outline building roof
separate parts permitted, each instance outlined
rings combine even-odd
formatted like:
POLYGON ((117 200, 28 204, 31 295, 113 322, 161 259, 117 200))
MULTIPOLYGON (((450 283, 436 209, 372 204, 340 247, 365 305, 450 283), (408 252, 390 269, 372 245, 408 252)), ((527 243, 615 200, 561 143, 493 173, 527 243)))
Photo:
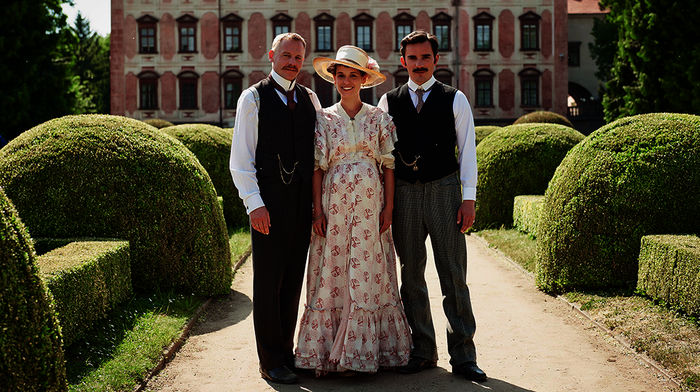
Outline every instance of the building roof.
POLYGON ((601 10, 599 4, 598 0, 568 0, 568 14, 601 14, 608 13, 608 10, 601 10))

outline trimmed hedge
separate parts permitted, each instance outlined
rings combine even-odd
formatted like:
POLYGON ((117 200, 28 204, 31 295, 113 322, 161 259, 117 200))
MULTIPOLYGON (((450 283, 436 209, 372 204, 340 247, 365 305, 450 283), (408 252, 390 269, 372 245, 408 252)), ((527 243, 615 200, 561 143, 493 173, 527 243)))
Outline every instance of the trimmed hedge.
POLYGON ((539 221, 542 207, 544 199, 544 195, 521 195, 514 198, 513 215, 513 221, 514 227, 523 232, 528 234, 533 237, 537 237, 537 228, 539 221))
POLYGON ((215 126, 204 124, 184 124, 161 129, 161 131, 173 136, 180 141, 192 152, 207 171, 219 195, 223 198, 225 219, 229 227, 243 227, 249 225, 249 219, 242 201, 234 185, 229 167, 233 130, 220 128, 215 126))
POLYGON ((229 293, 232 276, 230 252, 226 226, 209 176, 193 154, 179 141, 140 121, 119 116, 99 115, 79 115, 51 120, 23 133, 0 150, 0 182, 35 236, 54 238, 94 237, 126 239, 130 243, 132 283, 135 290, 148 291, 174 289, 182 292, 203 295, 215 295, 229 293))
POLYGON ((143 122, 154 127, 159 129, 174 126, 174 124, 166 120, 156 118, 152 119, 143 120, 143 122))
POLYGON ((513 214, 513 200, 515 196, 526 194, 543 194, 552 175, 562 159, 570 149, 584 138, 582 134, 568 127, 556 124, 523 124, 508 126, 494 132, 482 141, 476 148, 478 176, 476 203, 476 218, 473 230, 478 230, 512 224, 513 214))
POLYGON ((129 246, 128 242, 114 240, 110 241, 90 241, 72 242, 65 246, 53 250, 37 259, 39 270, 54 298, 63 335, 64 346, 68 346, 81 337, 99 320, 106 317, 108 312, 120 303, 131 297, 132 293, 129 246))
POLYGON ((564 125, 573 128, 573 124, 564 116, 560 115, 560 114, 548 111, 536 111, 524 115, 518 118, 513 124, 536 123, 547 123, 564 125))
POLYGON ((642 237, 640 250, 637 289, 656 299, 661 300, 670 305, 678 307, 688 314, 693 315, 700 315, 700 237, 693 235, 653 235, 642 237))
POLYGON ((497 126, 476 126, 475 129, 476 145, 478 145, 482 140, 495 131, 501 129, 501 127, 497 126))
POLYGON ((572 150, 558 168, 546 192, 538 234, 537 284, 543 290, 553 292, 571 289, 593 289, 618 287, 631 288, 636 285, 641 237, 648 234, 661 233, 696 233, 700 231, 700 117, 683 114, 656 113, 623 118, 607 125, 594 132, 572 150))
POLYGON ((52 298, 40 277, 35 261, 35 255, 30 238, 14 207, 0 187, 0 378, 3 390, 12 391, 67 391, 63 350, 61 343, 61 334, 52 298))

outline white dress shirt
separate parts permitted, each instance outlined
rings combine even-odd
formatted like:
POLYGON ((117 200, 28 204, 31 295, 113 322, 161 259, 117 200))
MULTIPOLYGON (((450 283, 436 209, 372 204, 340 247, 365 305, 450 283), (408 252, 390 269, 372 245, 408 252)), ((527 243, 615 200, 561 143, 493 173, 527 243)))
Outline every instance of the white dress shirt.
MULTIPOLYGON (((475 146, 475 133, 473 115, 468 101, 463 92, 458 89, 453 102, 453 110, 457 140, 460 181, 462 185, 462 200, 476 200, 477 173, 477 166, 475 146)), ((415 107, 418 102, 418 98, 415 92, 419 87, 425 90, 423 97, 424 103, 428 98, 432 90, 427 90, 432 87, 436 80, 433 76, 432 78, 420 86, 410 79, 408 80, 409 94, 415 107)), ((377 106, 388 113, 388 103, 385 93, 381 98, 377 106)))
MULTIPOLYGON (((252 89, 255 87, 250 87, 241 93, 237 103, 237 109, 234 126, 229 167, 234 183, 245 206, 248 214, 258 208, 264 206, 257 181, 255 165, 255 155, 258 139, 258 107, 252 89)), ((295 86, 295 81, 288 81, 272 70, 271 76, 278 84, 288 91, 295 86)), ((321 105, 315 93, 306 88, 312 103, 317 111, 321 109, 321 105)), ((286 106, 287 102, 286 96, 276 88, 277 95, 286 106)), ((295 91, 295 102, 299 101, 295 91)))

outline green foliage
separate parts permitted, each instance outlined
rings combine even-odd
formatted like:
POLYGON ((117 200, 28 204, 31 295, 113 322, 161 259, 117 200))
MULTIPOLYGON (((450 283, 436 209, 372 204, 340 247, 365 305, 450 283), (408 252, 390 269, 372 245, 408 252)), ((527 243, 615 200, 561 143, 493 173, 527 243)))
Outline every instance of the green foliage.
POLYGON ((128 241, 81 241, 71 243, 38 257, 37 262, 40 273, 54 298, 63 336, 64 346, 68 346, 81 337, 94 325, 95 321, 106 317, 108 311, 132 295, 131 274, 128 241))
POLYGON ((494 132, 482 141, 476 148, 477 158, 478 180, 476 202, 476 219, 474 225, 475 230, 512 224, 513 215, 513 200, 515 196, 526 194, 543 194, 552 175, 562 159, 571 148, 584 138, 582 134, 566 126, 555 124, 541 124, 522 124, 508 126, 494 132))
POLYGON ((154 127, 159 129, 174 126, 174 124, 166 120, 155 118, 151 118, 153 119, 147 119, 142 122, 144 122, 154 127))
POLYGON ((210 178, 193 154, 179 142, 140 121, 123 117, 103 115, 79 115, 51 120, 24 133, 0 150, 0 181, 35 236, 54 238, 96 237, 125 239, 130 242, 132 281, 135 290, 149 291, 172 288, 183 292, 210 295, 228 293, 231 281, 231 262, 225 223, 210 178))
POLYGON ((556 171, 546 191, 538 233, 537 285, 545 291, 597 288, 632 287, 636 284, 640 240, 643 235, 658 233, 691 233, 699 231, 700 211, 700 117, 691 115, 656 113, 620 119, 597 130, 570 151, 556 171))
POLYGON ((591 55, 597 66, 596 77, 601 81, 608 81, 611 77, 611 70, 617 49, 617 43, 618 33, 617 26, 610 19, 610 14, 605 14, 602 19, 595 18, 591 34, 594 38, 594 42, 589 44, 589 48, 591 55))
POLYGON ((495 131, 499 129, 501 129, 501 127, 497 126, 476 126, 475 129, 476 143, 477 145, 486 137, 495 131))
POLYGON ((0 357, 0 377, 2 390, 11 391, 66 391, 65 371, 60 329, 55 313, 53 300, 39 276, 35 261, 35 257, 30 238, 14 207, 0 187, 0 357))
POLYGON ((224 214, 228 227, 243 227, 248 225, 249 221, 245 208, 234 185, 229 168, 229 164, 233 131, 206 124, 183 124, 160 129, 165 133, 170 135, 181 141, 197 158, 202 165, 207 171, 219 195, 223 196, 224 214))
POLYGON ((674 112, 700 114, 700 96, 696 93, 700 85, 700 47, 695 43, 700 42, 700 31, 697 27, 697 23, 700 18, 700 10, 695 0, 643 0, 639 1, 619 0, 602 0, 601 5, 607 7, 610 11, 608 18, 616 27, 618 32, 616 53, 603 102, 606 121, 611 121, 620 117, 653 112, 674 112))
POLYGON ((694 235, 652 235, 642 237, 640 250, 637 289, 657 300, 663 301, 671 306, 676 307, 691 315, 700 315, 700 238, 694 235))
POLYGON ((560 124, 568 127, 573 128, 573 124, 565 117, 557 113, 552 112, 548 111, 537 111, 528 113, 518 118, 513 124, 539 123, 560 124))
POLYGON ((73 88, 76 92, 77 102, 73 114, 97 113, 106 114, 110 112, 110 59, 109 55, 110 47, 109 37, 101 37, 90 29, 89 21, 78 12, 74 26, 70 28, 71 38, 69 47, 70 49, 73 79, 73 88))
POLYGON ((0 115, 4 122, 0 130, 5 138, 10 140, 23 131, 39 123, 71 112, 76 102, 75 94, 71 89, 72 80, 70 56, 68 45, 71 37, 61 8, 62 0, 37 0, 29 1, 11 0, 3 2, 0 8, 0 18, 3 22, 0 28, 0 52, 3 58, 0 62, 0 115))
POLYGON ((513 223, 515 228, 534 237, 537 237, 537 229, 544 199, 544 195, 521 195, 514 198, 513 215, 513 223))

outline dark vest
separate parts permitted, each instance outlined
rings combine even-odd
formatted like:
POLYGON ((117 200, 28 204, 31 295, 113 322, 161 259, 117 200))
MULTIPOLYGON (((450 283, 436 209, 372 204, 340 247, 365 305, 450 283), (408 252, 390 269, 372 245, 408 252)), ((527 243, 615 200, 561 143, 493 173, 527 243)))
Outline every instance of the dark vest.
POLYGON ((258 90, 260 101, 258 116, 258 141, 256 151, 256 175, 259 183, 283 183, 282 177, 285 182, 310 182, 313 173, 314 163, 314 137, 316 117, 316 112, 306 89, 297 83, 295 86, 297 102, 294 110, 290 110, 280 98, 269 77, 252 86, 258 90), (291 172, 295 165, 297 161, 293 176, 286 173, 282 170, 291 172), (280 159, 283 167, 280 169, 280 159))
POLYGON ((398 141, 395 145, 394 153, 396 166, 395 173, 396 177, 405 181, 414 182, 419 181, 424 183, 444 177, 456 171, 459 167, 455 154, 456 138, 453 104, 457 90, 436 80, 419 114, 412 102, 407 84, 387 92, 388 113, 392 116, 396 129, 398 141), (417 171, 405 164, 412 164, 417 156, 417 171))

